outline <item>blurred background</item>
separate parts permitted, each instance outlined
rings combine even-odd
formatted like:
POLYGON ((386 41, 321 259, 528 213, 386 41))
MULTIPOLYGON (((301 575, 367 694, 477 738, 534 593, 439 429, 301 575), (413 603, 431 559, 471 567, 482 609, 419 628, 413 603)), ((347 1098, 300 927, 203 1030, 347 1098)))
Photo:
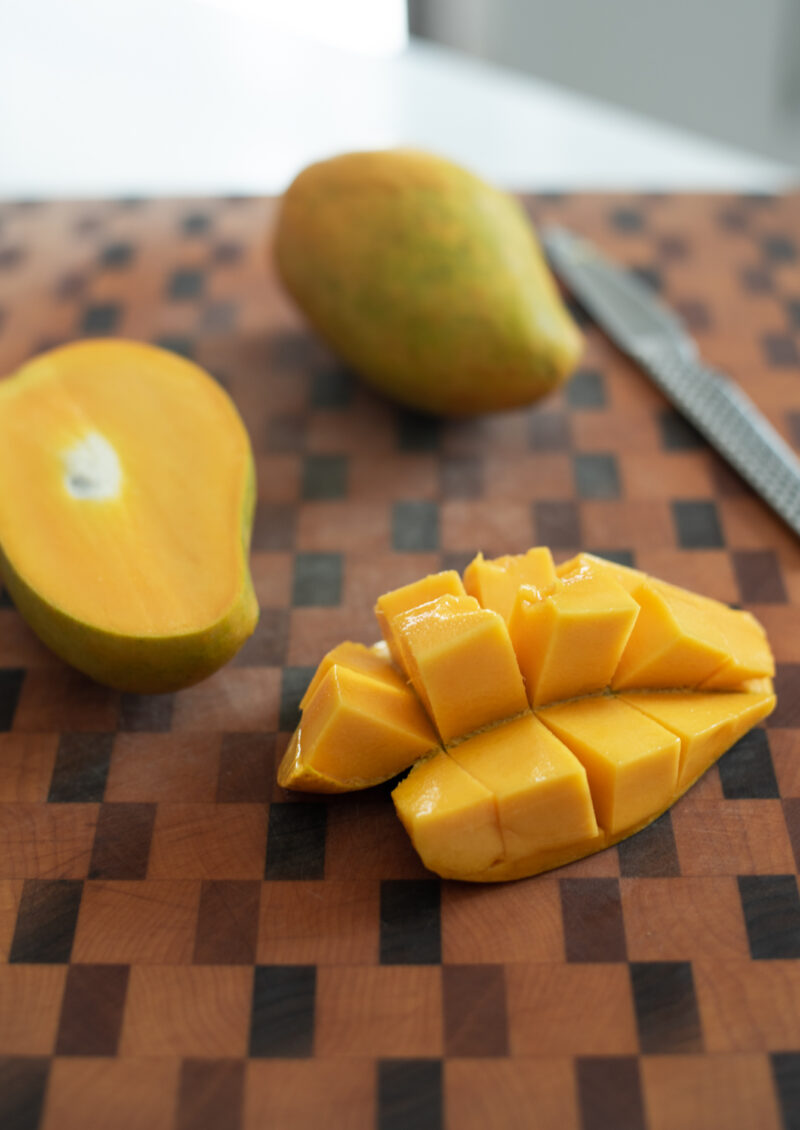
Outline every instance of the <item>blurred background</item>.
POLYGON ((410 32, 481 58, 652 116, 795 164, 800 163, 800 4, 795 0, 616 0, 558 0, 408 0, 410 32))
POLYGON ((5 197, 142 193, 278 192, 305 163, 339 150, 405 144, 437 149, 508 187, 773 188, 795 182, 800 161, 800 4, 795 0, 558 0, 291 0, 0 0, 0 194, 5 197))

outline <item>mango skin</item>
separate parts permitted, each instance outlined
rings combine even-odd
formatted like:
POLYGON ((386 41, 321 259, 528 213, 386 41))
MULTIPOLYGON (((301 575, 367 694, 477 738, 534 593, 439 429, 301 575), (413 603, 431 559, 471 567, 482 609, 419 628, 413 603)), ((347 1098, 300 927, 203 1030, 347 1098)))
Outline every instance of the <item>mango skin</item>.
POLYGON ((458 166, 435 156, 408 149, 346 154, 313 165, 301 172, 286 192, 280 208, 274 242, 275 259, 283 283, 322 338, 369 383, 388 396, 415 409, 435 414, 464 415, 510 409, 531 403, 557 387, 573 371, 582 350, 582 338, 563 303, 521 204, 458 166))
MULTIPOLYGON (((222 616, 194 632, 162 636, 118 634, 81 621, 41 596, 16 569, 0 543, 0 576, 19 613, 44 644, 60 658, 99 683, 129 693, 170 693, 195 684, 208 677, 231 659, 254 631, 259 618, 259 608, 248 565, 248 558, 256 501, 255 465, 250 451, 246 476, 242 484, 240 500, 239 583, 236 596, 222 616)), ((12 383, 29 379, 24 367, 0 383, 0 407, 2 411, 2 394, 12 383)), ((154 347, 136 346, 150 352, 162 352, 154 347)))

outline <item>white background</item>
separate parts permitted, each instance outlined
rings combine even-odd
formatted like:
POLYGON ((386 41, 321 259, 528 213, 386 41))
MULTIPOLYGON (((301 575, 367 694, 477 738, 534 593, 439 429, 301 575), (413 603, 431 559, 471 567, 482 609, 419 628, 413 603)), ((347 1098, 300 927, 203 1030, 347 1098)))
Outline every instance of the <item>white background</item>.
POLYGON ((239 0, 0 0, 0 197, 168 193, 277 192, 310 160, 347 149, 413 144, 451 156, 501 185, 524 188, 781 188, 795 179, 788 168, 647 120, 546 83, 464 59, 437 47, 417 45, 396 55, 398 30, 375 27, 349 50, 333 44, 320 23, 313 38, 267 17, 270 4, 239 0))

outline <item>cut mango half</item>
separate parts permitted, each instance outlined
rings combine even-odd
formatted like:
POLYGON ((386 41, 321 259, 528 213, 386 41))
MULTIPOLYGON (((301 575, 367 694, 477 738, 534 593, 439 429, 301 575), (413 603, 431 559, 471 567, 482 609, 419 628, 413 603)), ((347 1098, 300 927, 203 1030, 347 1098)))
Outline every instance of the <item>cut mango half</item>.
POLYGON ((185 359, 147 344, 119 341, 83 341, 43 354, 0 383, 0 571, 19 611, 44 642, 61 657, 100 682, 133 692, 171 691, 201 680, 229 660, 255 628, 259 613, 247 564, 255 496, 253 462, 248 436, 229 396, 207 373, 185 359))
POLYGON ((548 549, 537 547, 526 554, 487 561, 480 554, 466 569, 463 587, 457 573, 437 574, 379 597, 376 611, 386 643, 369 648, 347 642, 325 656, 303 700, 301 721, 279 769, 279 783, 298 789, 337 791, 380 783, 411 767, 392 795, 398 815, 426 867, 444 877, 487 882, 527 877, 601 850, 640 830, 671 806, 734 742, 772 711, 774 663, 765 632, 751 615, 637 571, 583 553, 555 569, 548 549))

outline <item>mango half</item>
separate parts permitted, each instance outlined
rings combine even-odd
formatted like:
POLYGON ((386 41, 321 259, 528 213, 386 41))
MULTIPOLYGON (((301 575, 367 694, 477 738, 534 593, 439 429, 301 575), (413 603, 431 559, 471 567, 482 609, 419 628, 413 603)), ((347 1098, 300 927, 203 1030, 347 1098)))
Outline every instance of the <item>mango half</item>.
POLYGON ((44 643, 63 659, 101 683, 130 692, 169 692, 202 680, 232 657, 256 626, 258 607, 247 564, 255 496, 253 460, 247 433, 229 397, 201 368, 175 355, 149 345, 120 341, 86 341, 62 347, 32 360, 0 385, 0 572, 18 610, 44 643))
POLYGON ((392 793, 396 810, 424 864, 440 876, 477 882, 523 878, 591 854, 634 834, 672 805, 729 747, 775 707, 773 658, 763 629, 749 613, 583 553, 555 569, 549 549, 539 547, 525 555, 485 561, 480 553, 461 579, 453 571, 430 576, 380 597, 375 610, 386 641, 371 648, 346 642, 325 657, 302 702, 302 718, 278 771, 279 783, 288 788, 335 792, 377 784, 412 766, 392 793))
POLYGON ((532 402, 556 387, 575 368, 582 346, 580 334, 564 306, 527 217, 519 203, 462 168, 436 156, 408 150, 345 154, 307 167, 293 182, 282 200, 274 240, 274 255, 283 283, 320 335, 368 382, 389 397, 424 412, 459 415, 504 410, 532 402))

